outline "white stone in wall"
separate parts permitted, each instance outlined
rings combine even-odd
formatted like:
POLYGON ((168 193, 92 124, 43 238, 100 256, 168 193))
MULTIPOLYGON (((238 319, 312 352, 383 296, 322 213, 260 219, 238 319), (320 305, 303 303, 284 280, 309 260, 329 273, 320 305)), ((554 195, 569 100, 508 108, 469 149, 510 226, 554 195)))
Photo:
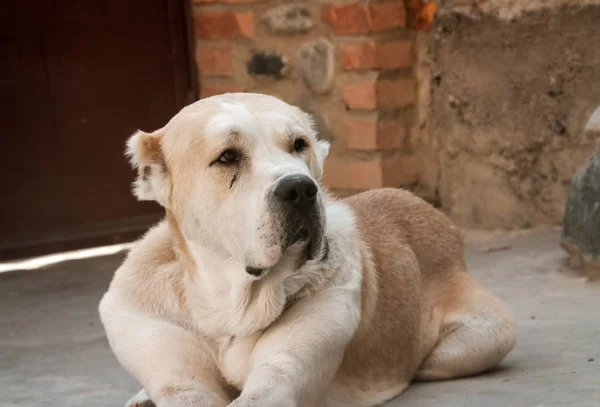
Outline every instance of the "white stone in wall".
POLYGON ((266 12, 261 19, 268 29, 277 34, 286 34, 303 33, 308 31, 313 28, 314 23, 309 9, 305 6, 294 4, 287 4, 270 9, 266 12))
POLYGON ((331 42, 324 38, 321 38, 314 41, 308 42, 302 45, 297 53, 296 60, 296 68, 304 84, 315 93, 322 94, 330 90, 333 81, 334 73, 334 58, 335 48, 331 42))

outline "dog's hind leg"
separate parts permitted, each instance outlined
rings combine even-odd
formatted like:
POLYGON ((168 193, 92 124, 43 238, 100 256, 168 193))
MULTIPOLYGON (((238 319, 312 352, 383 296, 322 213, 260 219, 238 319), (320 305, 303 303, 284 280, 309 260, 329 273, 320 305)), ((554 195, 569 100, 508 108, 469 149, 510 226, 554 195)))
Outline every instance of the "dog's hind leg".
POLYGON ((501 300, 481 287, 468 275, 461 272, 459 290, 455 290, 451 295, 456 297, 452 302, 458 305, 457 309, 447 310, 446 316, 442 322, 437 342, 432 351, 426 356, 417 373, 415 379, 424 381, 448 379, 473 375, 489 369, 499 364, 512 349, 515 345, 517 333, 516 325, 508 308, 501 300))

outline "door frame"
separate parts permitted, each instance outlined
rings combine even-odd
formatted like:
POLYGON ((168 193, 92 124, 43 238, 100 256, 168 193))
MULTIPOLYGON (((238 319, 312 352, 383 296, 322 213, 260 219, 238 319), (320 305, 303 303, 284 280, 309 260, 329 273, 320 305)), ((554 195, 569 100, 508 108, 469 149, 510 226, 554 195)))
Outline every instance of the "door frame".
POLYGON ((194 25, 192 5, 192 0, 180 0, 178 1, 167 1, 167 14, 169 21, 169 36, 171 45, 174 52, 175 64, 180 67, 186 66, 188 73, 188 77, 184 78, 174 75, 175 85, 175 89, 182 89, 180 81, 187 82, 185 88, 188 89, 187 94, 179 94, 182 92, 177 92, 176 98, 178 103, 183 106, 187 105, 199 99, 199 91, 198 70, 195 61, 195 48, 194 25), (183 30, 184 45, 180 43, 176 32, 173 30, 178 27, 183 30))

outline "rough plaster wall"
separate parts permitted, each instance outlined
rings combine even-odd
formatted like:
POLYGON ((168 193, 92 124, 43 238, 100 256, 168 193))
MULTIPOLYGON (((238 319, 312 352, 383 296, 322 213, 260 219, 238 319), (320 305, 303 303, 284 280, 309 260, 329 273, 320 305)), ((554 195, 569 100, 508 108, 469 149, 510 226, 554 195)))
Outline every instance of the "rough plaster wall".
POLYGON ((413 189, 414 193, 437 206, 440 206, 439 187, 439 158, 440 152, 439 139, 432 129, 433 123, 430 119, 431 113, 431 99, 434 63, 432 59, 432 38, 429 34, 421 32, 416 34, 414 50, 415 59, 414 72, 417 88, 417 98, 412 125, 410 131, 410 140, 414 153, 422 164, 420 168, 419 180, 413 189))
POLYGON ((582 6, 596 4, 600 4, 600 0, 448 0, 442 1, 446 10, 451 10, 455 12, 469 15, 484 14, 497 17, 502 20, 510 20, 518 18, 529 12, 543 10, 550 10, 559 8, 563 6, 582 6))
POLYGON ((449 2, 441 7, 435 33, 429 36, 420 57, 421 81, 429 75, 431 91, 427 95, 420 94, 419 109, 428 109, 428 118, 417 127, 412 136, 424 140, 430 139, 430 147, 421 149, 421 155, 438 158, 428 160, 430 182, 437 178, 437 187, 442 207, 463 227, 512 228, 561 223, 569 181, 576 170, 596 148, 596 140, 581 136, 581 128, 600 100, 600 7, 592 5, 581 7, 551 7, 568 1, 522 2, 504 0, 497 1, 477 2, 478 7, 464 7, 464 1, 449 2))

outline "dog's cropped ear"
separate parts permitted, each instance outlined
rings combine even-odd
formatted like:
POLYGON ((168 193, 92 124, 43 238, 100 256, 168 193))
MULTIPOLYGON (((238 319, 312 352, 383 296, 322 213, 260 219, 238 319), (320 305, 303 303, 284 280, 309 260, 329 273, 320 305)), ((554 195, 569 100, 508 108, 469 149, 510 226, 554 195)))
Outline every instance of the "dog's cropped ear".
POLYGON ((323 166, 325 160, 328 155, 330 147, 330 143, 327 141, 323 140, 319 140, 317 143, 316 150, 316 154, 318 159, 321 166, 323 166))
POLYGON ((318 140, 315 144, 314 152, 315 156, 315 160, 311 160, 311 164, 310 167, 312 175, 314 176, 316 180, 320 181, 323 175, 324 162, 328 154, 330 145, 329 142, 322 140, 318 140))
MULTIPOLYGON (((320 167, 322 169, 326 158, 328 155, 330 147, 330 143, 325 140, 317 140, 315 150, 315 154, 320 167)), ((305 120, 307 121, 311 132, 313 137, 318 138, 318 134, 314 117, 310 113, 303 112, 305 120)))
POLYGON ((126 146, 126 154, 129 158, 132 167, 137 170, 138 175, 137 179, 133 184, 133 194, 140 200, 152 200, 157 202, 167 209, 169 206, 171 185, 169 179, 168 171, 161 146, 161 140, 162 136, 159 134, 148 134, 141 131, 138 131, 128 139, 126 146))

